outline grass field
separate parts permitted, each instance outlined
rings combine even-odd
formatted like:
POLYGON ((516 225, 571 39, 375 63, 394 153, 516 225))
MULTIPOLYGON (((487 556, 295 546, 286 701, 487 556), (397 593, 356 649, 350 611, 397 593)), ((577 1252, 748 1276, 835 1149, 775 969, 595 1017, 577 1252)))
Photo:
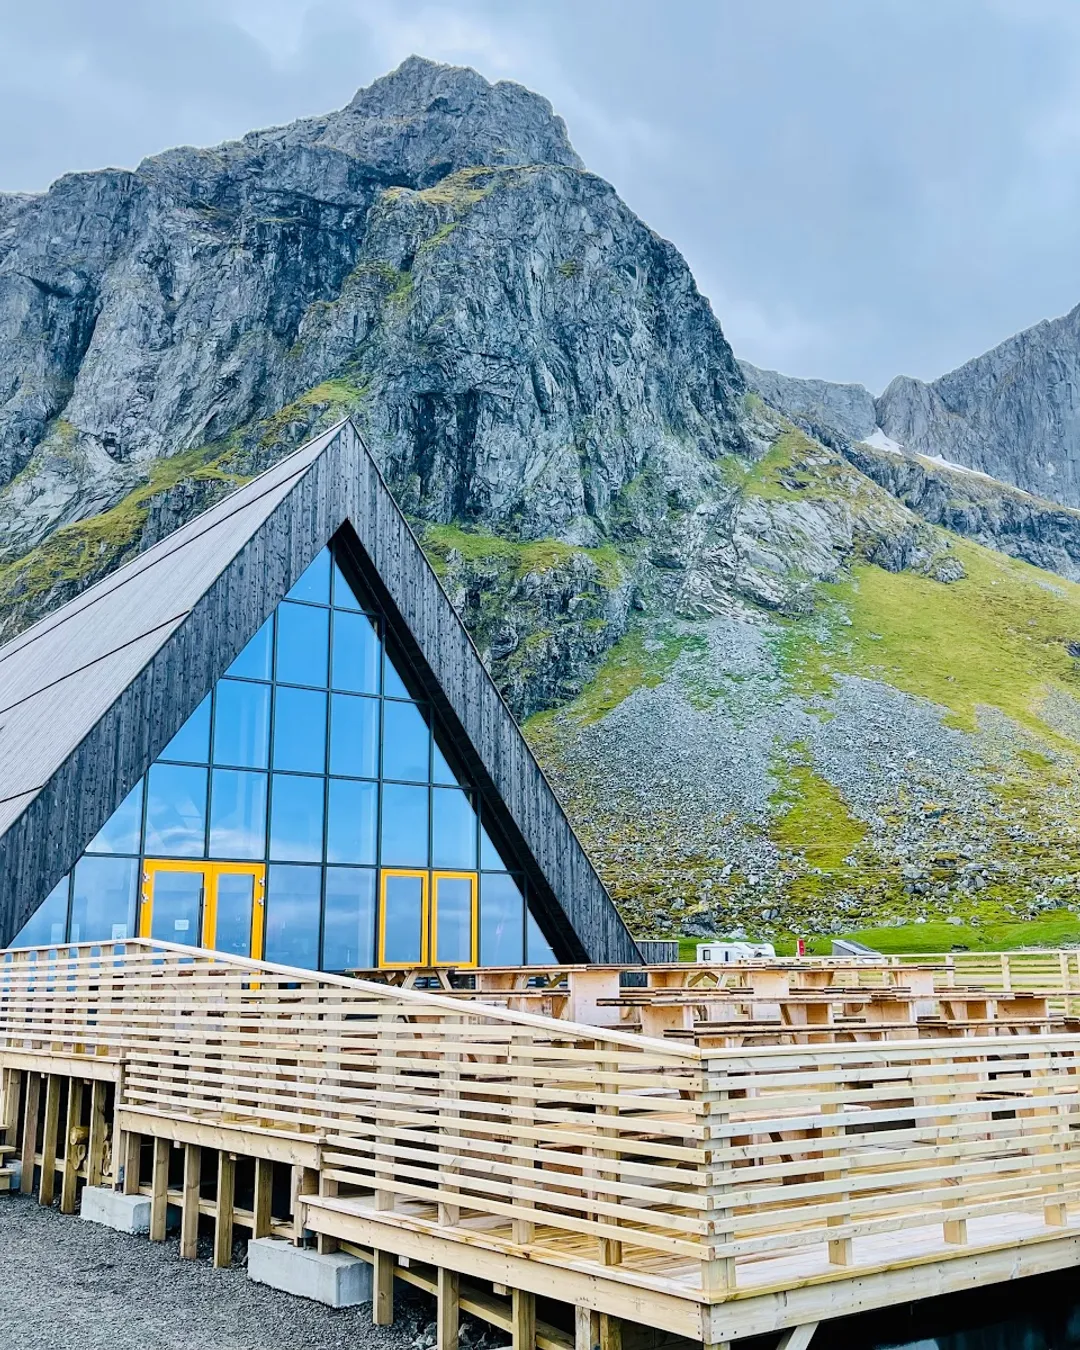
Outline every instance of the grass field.
MULTIPOLYGON (((977 926, 949 924, 943 921, 865 929, 836 935, 854 940, 885 954, 908 953, 946 953, 952 950, 990 951, 1006 951, 1029 947, 1051 947, 1080 945, 1080 914, 1061 908, 1038 918, 1014 923, 988 923, 977 926)), ((826 956, 831 951, 832 937, 814 937, 807 940, 808 953, 826 956)), ((679 937, 680 959, 695 960, 697 943, 704 939, 679 937)), ((775 941, 777 955, 794 955, 795 937, 775 941)))

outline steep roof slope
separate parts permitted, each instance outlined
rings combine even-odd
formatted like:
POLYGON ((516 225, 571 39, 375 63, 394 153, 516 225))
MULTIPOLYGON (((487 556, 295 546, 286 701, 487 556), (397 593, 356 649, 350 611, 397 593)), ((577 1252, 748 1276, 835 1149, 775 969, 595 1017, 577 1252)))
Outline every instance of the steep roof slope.
POLYGON ((0 649, 0 943, 6 942, 78 855, 319 550, 344 527, 360 566, 506 836, 529 869, 546 935, 571 959, 636 961, 637 950, 356 429, 347 420, 312 441, 0 649))

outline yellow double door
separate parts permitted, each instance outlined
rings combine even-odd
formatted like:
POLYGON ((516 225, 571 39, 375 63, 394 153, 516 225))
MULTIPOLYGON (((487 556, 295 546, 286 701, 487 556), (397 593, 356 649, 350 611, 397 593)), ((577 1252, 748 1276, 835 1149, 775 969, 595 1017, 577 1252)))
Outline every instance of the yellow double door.
MULTIPOLYGON (((258 959, 263 957, 265 921, 265 868, 264 864, 150 859, 144 861, 138 931, 143 937, 258 959)), ((472 872, 385 869, 380 873, 377 965, 390 968, 470 967, 478 964, 478 877, 472 872)))
POLYGON ((380 884, 377 963, 383 968, 468 967, 478 964, 478 903, 476 874, 466 872, 387 869, 381 872, 380 884))
POLYGON ((262 958, 265 920, 265 865, 254 863, 231 863, 147 859, 143 866, 138 932, 142 937, 220 951, 232 955, 258 959, 262 958))

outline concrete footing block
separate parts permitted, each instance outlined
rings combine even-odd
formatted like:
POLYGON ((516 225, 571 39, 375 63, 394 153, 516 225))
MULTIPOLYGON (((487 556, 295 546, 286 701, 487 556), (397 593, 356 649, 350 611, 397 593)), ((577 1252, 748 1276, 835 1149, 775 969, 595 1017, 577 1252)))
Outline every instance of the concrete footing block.
POLYGON ((372 1268, 366 1261, 341 1253, 320 1254, 278 1238, 264 1237, 248 1242, 248 1276, 256 1282, 336 1308, 348 1307, 372 1301, 372 1268))
POLYGON ((150 1198, 137 1195, 126 1195, 107 1188, 85 1186, 82 1191, 80 1215, 82 1219, 104 1225, 118 1231, 131 1234, 147 1234, 150 1227, 150 1198))

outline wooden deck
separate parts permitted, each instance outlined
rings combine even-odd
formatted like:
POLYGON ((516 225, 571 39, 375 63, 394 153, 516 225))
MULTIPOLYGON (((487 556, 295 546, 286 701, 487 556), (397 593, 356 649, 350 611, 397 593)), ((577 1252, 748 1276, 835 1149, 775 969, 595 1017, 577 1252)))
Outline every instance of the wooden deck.
MULTIPOLYGON (((234 1229, 294 1237, 313 1232, 324 1251, 341 1245, 375 1263, 377 1319, 390 1317, 394 1273, 508 1329, 516 1347, 616 1346, 621 1324, 653 1327, 710 1345, 941 1292, 1080 1263, 1080 1035, 1054 1022, 1080 994, 1074 955, 1005 978, 984 962, 972 984, 1057 1009, 1032 1033, 1003 1015, 962 1034, 920 1034, 916 1021, 902 1038, 721 1045, 701 1036, 655 1038, 485 1003, 482 990, 436 993, 321 975, 134 939, 0 955, 0 1142, 23 1162, 22 1186, 72 1213, 84 1181, 151 1195, 151 1237, 164 1237, 167 1204, 181 1208, 183 1253, 193 1256, 200 1217, 215 1222, 215 1259, 228 1262, 234 1229), (557 1311, 536 1327, 536 1296, 557 1311)), ((859 977, 894 1001, 935 1001, 966 981, 936 969, 924 980, 860 966, 859 977)), ((822 1006, 846 1003, 852 974, 808 965, 782 983, 762 975, 759 999, 804 1004, 798 988, 841 991, 822 1006)), ((752 1004, 752 972, 727 969, 733 998, 752 1004)), ((576 1004, 608 1016, 593 970, 576 1004)), ((653 988, 678 992, 675 967, 653 988)))

